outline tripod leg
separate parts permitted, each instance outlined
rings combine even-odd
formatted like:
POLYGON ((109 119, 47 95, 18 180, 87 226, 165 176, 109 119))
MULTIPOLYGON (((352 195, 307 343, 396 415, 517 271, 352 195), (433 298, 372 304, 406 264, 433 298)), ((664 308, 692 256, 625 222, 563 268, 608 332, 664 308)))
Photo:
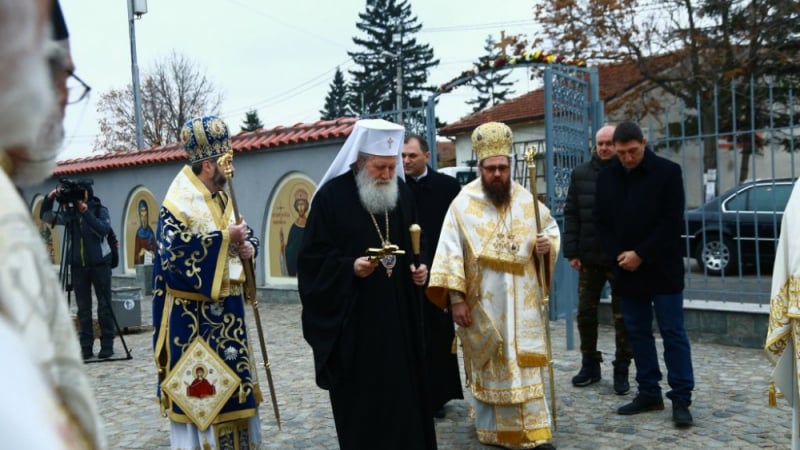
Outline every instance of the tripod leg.
POLYGON ((130 358, 130 353, 126 344, 112 305, 111 270, 108 264, 93 268, 93 278, 95 290, 98 303, 98 320, 101 332, 101 350, 97 357, 104 359, 111 357, 113 354, 113 340, 115 332, 120 338, 126 351, 126 355, 130 358))
POLYGON ((72 281, 70 268, 71 254, 71 220, 65 223, 61 249, 61 254, 59 270, 59 277, 61 284, 63 290, 67 293, 68 309, 70 308, 71 304, 72 281))
POLYGON ((108 302, 108 306, 113 322, 115 326, 116 332, 119 337, 125 351, 126 356, 122 359, 132 359, 130 351, 125 341, 123 334, 113 310, 111 303, 111 298, 109 297, 106 301, 108 302))
POLYGON ((108 295, 98 296, 98 322, 99 318, 100 302, 104 302, 103 304, 109 313, 114 325, 116 333, 119 337, 125 351, 125 356, 118 358, 107 358, 85 361, 87 363, 92 363, 125 360, 130 360, 132 357, 129 347, 127 345, 112 306, 111 294, 109 293, 108 295))

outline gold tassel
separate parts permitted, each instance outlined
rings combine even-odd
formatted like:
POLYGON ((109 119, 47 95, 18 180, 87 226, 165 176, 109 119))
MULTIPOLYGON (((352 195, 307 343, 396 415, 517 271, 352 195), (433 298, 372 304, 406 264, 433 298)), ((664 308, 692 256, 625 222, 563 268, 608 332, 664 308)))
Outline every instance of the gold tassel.
POLYGON ((263 402, 263 396, 262 392, 258 383, 255 383, 253 387, 254 389, 254 394, 257 405, 263 402))
POLYGON ((768 406, 771 407, 776 407, 777 405, 777 401, 776 396, 777 398, 776 390, 774 382, 770 382, 768 390, 768 406))
POLYGON ((451 354, 457 354, 457 339, 458 338, 454 337, 451 346, 451 354))

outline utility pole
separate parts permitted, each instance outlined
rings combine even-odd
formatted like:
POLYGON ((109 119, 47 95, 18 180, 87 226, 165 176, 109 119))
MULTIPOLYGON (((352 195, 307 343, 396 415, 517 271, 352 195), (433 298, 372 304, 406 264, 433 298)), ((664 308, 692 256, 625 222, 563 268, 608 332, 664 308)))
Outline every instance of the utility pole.
POLYGON ((397 72, 396 89, 397 95, 396 99, 397 119, 397 123, 404 126, 403 117, 403 68, 402 70, 403 62, 402 48, 403 50, 402 22, 399 22, 396 32, 393 35, 393 41, 397 43, 396 62, 397 72))
POLYGON ((384 57, 392 58, 395 62, 397 68, 396 75, 396 103, 395 107, 396 111, 396 123, 403 126, 402 101, 403 94, 402 69, 402 64, 400 54, 384 50, 382 53, 384 57))
POLYGON ((134 109, 136 137, 136 144, 138 149, 144 148, 143 125, 143 118, 141 100, 141 94, 139 78, 139 72, 137 60, 134 19, 139 18, 147 12, 147 0, 128 0, 128 16, 131 54, 132 87, 134 99, 134 109))
POLYGON ((397 57, 397 96, 396 100, 397 116, 397 121, 399 125, 404 125, 403 120, 403 80, 402 61, 402 57, 397 57))

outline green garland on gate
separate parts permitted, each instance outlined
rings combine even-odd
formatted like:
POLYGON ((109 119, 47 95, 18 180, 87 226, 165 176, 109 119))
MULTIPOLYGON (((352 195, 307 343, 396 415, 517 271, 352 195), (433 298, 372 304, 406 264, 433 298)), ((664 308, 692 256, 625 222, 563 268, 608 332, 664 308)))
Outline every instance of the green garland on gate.
POLYGON ((501 55, 497 58, 493 60, 485 60, 464 71, 459 75, 449 81, 442 84, 437 88, 437 92, 445 93, 462 84, 457 82, 464 78, 476 75, 482 72, 496 70, 508 66, 513 66, 519 64, 534 63, 553 64, 570 65, 580 67, 586 67, 586 63, 584 60, 567 58, 562 55, 556 55, 540 50, 533 51, 525 51, 518 55, 511 56, 505 55, 501 55))

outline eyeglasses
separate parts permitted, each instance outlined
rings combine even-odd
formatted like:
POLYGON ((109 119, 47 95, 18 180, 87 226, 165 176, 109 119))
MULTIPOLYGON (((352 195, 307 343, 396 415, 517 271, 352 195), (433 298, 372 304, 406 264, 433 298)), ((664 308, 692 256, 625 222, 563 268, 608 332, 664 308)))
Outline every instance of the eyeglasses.
POLYGON ((88 96, 92 88, 73 72, 68 72, 67 87, 68 94, 67 95, 67 104, 74 104, 82 101, 88 96))
POLYGON ((481 169, 489 173, 494 173, 498 171, 502 174, 503 173, 505 173, 509 171, 510 167, 509 165, 495 165, 491 166, 481 166, 481 169))

